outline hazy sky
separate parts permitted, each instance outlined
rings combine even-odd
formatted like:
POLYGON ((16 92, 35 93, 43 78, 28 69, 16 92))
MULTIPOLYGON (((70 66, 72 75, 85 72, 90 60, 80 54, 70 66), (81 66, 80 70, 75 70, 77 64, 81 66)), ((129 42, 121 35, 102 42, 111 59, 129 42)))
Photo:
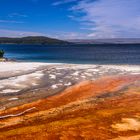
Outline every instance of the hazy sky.
POLYGON ((0 0, 0 36, 7 36, 14 37, 34 35, 42 35, 64 39, 72 39, 76 38, 78 39, 82 38, 86 39, 103 38, 136 38, 140 37, 140 0, 0 0))

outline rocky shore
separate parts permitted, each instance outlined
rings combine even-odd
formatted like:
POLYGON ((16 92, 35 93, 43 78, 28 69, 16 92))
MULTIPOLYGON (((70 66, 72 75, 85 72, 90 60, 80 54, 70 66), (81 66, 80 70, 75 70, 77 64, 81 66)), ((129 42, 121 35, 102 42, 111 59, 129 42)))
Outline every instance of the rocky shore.
POLYGON ((4 58, 0 58, 0 62, 16 62, 16 60, 12 59, 4 58))

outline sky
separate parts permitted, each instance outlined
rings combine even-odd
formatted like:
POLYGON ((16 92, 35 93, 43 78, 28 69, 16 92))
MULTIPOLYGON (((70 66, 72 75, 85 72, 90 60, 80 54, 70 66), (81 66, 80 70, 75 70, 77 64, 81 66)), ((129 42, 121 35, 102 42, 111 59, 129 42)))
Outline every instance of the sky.
POLYGON ((62 39, 86 39, 109 38, 140 38, 140 0, 0 0, 0 37, 11 37, 34 36, 45 36, 57 38, 62 39))

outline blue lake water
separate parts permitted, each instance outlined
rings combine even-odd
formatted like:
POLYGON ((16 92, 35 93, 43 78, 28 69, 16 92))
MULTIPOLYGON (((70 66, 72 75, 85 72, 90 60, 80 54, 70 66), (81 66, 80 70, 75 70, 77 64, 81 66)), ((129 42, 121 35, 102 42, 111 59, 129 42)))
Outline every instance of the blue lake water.
POLYGON ((44 62, 51 62, 57 63, 55 62, 64 63, 75 63, 94 64, 129 64, 140 65, 140 45, 135 45, 137 44, 131 45, 133 44, 129 45, 0 45, 0 49, 3 49, 5 52, 5 57, 15 59, 21 61, 25 61, 44 62))

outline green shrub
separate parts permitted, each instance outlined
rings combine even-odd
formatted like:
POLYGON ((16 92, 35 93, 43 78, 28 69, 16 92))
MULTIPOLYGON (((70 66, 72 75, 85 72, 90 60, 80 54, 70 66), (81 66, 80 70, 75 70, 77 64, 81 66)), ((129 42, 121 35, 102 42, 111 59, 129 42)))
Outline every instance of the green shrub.
POLYGON ((3 58, 4 54, 4 51, 2 50, 0 50, 0 58, 3 58))

